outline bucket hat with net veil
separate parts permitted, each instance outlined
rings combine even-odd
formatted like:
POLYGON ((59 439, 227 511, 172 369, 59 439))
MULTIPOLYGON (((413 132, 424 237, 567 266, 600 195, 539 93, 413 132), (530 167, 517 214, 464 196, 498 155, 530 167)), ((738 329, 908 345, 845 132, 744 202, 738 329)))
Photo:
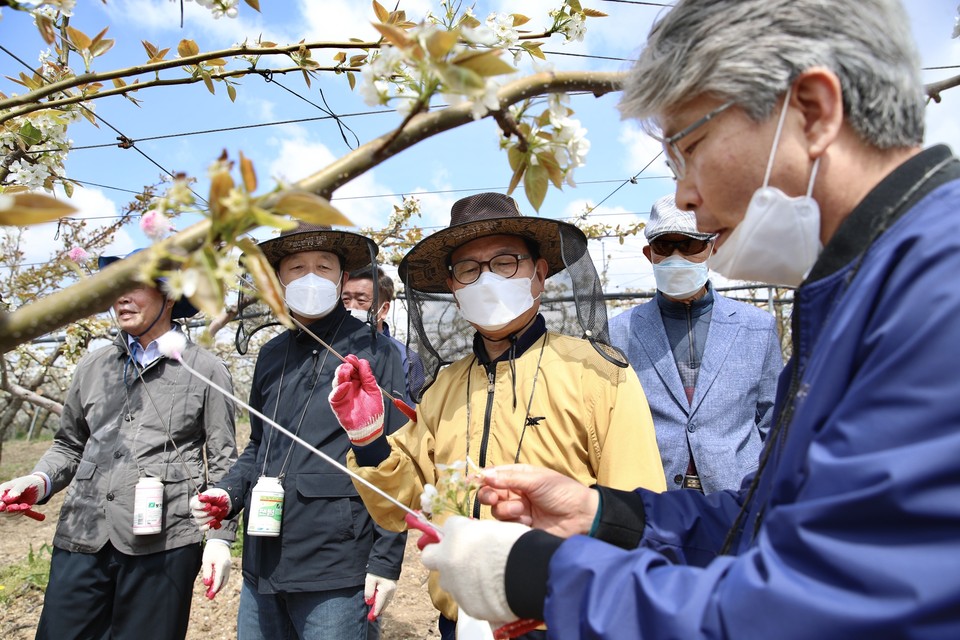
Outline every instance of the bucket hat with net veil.
POLYGON ((455 249, 475 239, 493 235, 514 235, 525 239, 548 264, 546 289, 541 299, 540 313, 545 317, 548 330, 588 339, 603 356, 619 366, 626 366, 626 360, 622 353, 609 345, 606 310, 599 278, 587 248, 587 239, 581 230, 574 225, 555 219, 523 215, 514 199, 500 193, 481 193, 460 199, 452 205, 450 226, 423 239, 404 256, 398 270, 403 284, 408 313, 408 347, 423 359, 426 379, 423 390, 433 382, 440 368, 469 354, 472 349, 474 329, 457 311, 455 300, 447 285, 451 255, 455 249))

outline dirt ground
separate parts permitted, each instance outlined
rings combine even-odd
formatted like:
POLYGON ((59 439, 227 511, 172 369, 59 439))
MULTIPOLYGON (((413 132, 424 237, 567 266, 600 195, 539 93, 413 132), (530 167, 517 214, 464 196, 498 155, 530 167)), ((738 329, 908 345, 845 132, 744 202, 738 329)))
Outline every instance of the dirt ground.
MULTIPOLYGON (((426 587, 426 571, 420 563, 416 542, 420 533, 410 532, 403 569, 395 597, 381 619, 382 640, 439 639, 436 627, 437 613, 430 601, 426 587)), ((236 638, 236 618, 241 581, 240 558, 234 558, 229 581, 212 602, 204 596, 204 587, 198 577, 194 591, 190 626, 186 637, 191 640, 225 640, 236 638)), ((25 561, 31 548, 36 552, 44 543, 51 544, 63 493, 54 497, 49 504, 37 509, 46 515, 46 521, 38 522, 25 518, 0 518, 0 567, 25 561)), ((33 638, 43 602, 43 593, 34 588, 14 593, 3 593, 0 603, 0 639, 5 640, 27 640, 33 638)), ((3 462, 0 466, 0 481, 28 472, 50 443, 7 442, 3 444, 3 462)))

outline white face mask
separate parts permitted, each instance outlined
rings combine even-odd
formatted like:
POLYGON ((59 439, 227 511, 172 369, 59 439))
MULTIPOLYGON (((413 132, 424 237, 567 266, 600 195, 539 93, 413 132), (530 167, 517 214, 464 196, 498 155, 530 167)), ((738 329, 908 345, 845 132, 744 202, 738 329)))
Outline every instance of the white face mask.
POLYGON ((532 279, 528 277, 522 278, 505 278, 489 271, 482 273, 476 282, 456 291, 454 295, 459 305, 461 315, 469 322, 483 329, 490 331, 499 330, 517 318, 533 306, 534 300, 531 293, 532 279))
MULTIPOLYGON (((348 312, 355 318, 363 322, 368 322, 368 310, 357 309, 353 308, 347 308, 348 312)), ((380 307, 375 317, 375 321, 379 322, 380 318, 379 315, 382 311, 386 303, 383 303, 380 307)))
POLYGON ((815 160, 806 195, 792 198, 768 184, 779 139, 785 119, 790 93, 788 88, 777 128, 762 187, 753 194, 743 219, 717 250, 711 261, 711 268, 730 279, 755 281, 770 284, 796 286, 801 283, 812 268, 822 249, 820 241, 820 213, 818 204, 811 195, 820 159, 815 160))
POLYGON ((652 265, 658 291, 673 298, 684 299, 697 293, 706 283, 708 276, 708 269, 706 261, 698 263, 687 260, 677 255, 667 257, 662 261, 652 265))
POLYGON ((311 319, 322 318, 331 312, 340 298, 336 284, 311 272, 285 285, 285 301, 291 310, 301 316, 311 319))

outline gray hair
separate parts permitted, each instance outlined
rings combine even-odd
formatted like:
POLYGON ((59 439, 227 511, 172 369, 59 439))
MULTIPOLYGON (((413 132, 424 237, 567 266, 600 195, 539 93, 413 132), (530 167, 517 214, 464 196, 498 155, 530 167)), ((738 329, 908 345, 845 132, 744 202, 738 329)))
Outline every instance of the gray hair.
POLYGON ((879 149, 919 146, 922 142, 924 122, 924 92, 919 71, 920 64, 907 16, 899 0, 681 0, 652 27, 642 55, 628 74, 619 108, 623 116, 637 118, 648 133, 658 134, 657 117, 699 95, 708 94, 724 101, 733 100, 756 122, 766 120, 780 96, 800 73, 815 66, 827 67, 838 76, 842 90, 845 119, 864 141, 879 149))

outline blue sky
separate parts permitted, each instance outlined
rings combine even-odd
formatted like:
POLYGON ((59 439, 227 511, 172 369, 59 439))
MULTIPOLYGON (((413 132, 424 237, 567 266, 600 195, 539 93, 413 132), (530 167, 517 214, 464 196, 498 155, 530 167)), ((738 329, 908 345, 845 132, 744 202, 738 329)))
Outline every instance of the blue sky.
MULTIPOLYGON (((293 181, 312 174, 349 150, 333 120, 318 120, 199 135, 177 134, 323 116, 318 104, 342 115, 379 111, 366 105, 341 76, 322 76, 308 89, 299 77, 288 74, 270 84, 257 77, 243 78, 235 104, 229 101, 221 84, 213 96, 201 85, 139 91, 140 108, 119 97, 96 101, 96 113, 132 140, 146 156, 114 146, 73 151, 67 163, 67 176, 96 185, 78 189, 73 199, 84 217, 116 216, 135 191, 158 180, 160 168, 199 177, 198 193, 205 194, 206 167, 225 149, 235 159, 240 151, 255 162, 262 189, 278 177, 293 181)), ((179 3, 168 0, 109 0, 107 4, 83 0, 71 24, 92 36, 106 26, 118 45, 94 64, 97 71, 120 68, 146 61, 141 39, 175 51, 180 38, 195 39, 202 50, 220 49, 259 35, 278 43, 374 37, 371 3, 355 0, 261 0, 262 15, 241 4, 239 19, 215 19, 192 2, 185 3, 185 23, 180 29, 179 3)), ((383 226, 401 194, 420 194, 424 230, 446 226, 452 201, 480 190, 504 191, 511 176, 492 121, 484 120, 423 142, 337 191, 333 202, 360 226, 383 226)), ((620 121, 614 95, 598 99, 581 95, 570 102, 592 143, 586 166, 576 170, 577 188, 551 189, 539 215, 568 219, 601 202, 590 217, 615 225, 646 219, 651 203, 673 189, 665 165, 659 159, 633 184, 627 182, 658 154, 660 145, 642 134, 633 123, 620 121)), ((585 42, 565 44, 556 36, 543 49, 570 55, 549 56, 556 69, 625 70, 661 7, 605 0, 581 0, 584 5, 609 13, 609 17, 588 20, 585 42)), ((956 0, 906 0, 925 68, 960 65, 960 41, 950 39, 957 11, 956 0)), ((641 251, 642 241, 603 241, 590 246, 595 260, 611 276, 610 292, 653 287, 653 278, 641 251)), ((960 151, 960 88, 947 92, 942 103, 927 107, 927 143, 945 142, 960 151)), ((43 44, 26 15, 6 9, 0 22, 0 43, 33 65, 43 44)), ((547 14, 560 0, 511 2, 476 2, 475 14, 482 19, 492 12, 520 12, 530 17, 529 29, 541 30, 549 24, 547 14)), ((401 121, 396 112, 348 117, 343 120, 363 143, 394 128, 401 121)), ((26 245, 28 262, 43 262, 56 250, 54 225, 30 229, 26 245)), ((76 147, 115 144, 117 133, 104 124, 98 129, 83 120, 69 131, 76 147)), ((146 242, 134 224, 118 237, 115 249, 119 254, 146 242)), ((434 2, 416 0, 401 2, 411 18, 418 19, 427 9, 439 10, 434 2)), ((0 51, 0 76, 16 76, 23 67, 0 51)), ((924 72, 926 83, 960 73, 958 68, 924 72)), ((8 94, 18 92, 16 85, 0 77, 0 90, 8 94)), ((534 214, 521 192, 517 193, 524 214, 534 214)), ((314 57, 324 65, 333 53, 317 52, 314 57)))

